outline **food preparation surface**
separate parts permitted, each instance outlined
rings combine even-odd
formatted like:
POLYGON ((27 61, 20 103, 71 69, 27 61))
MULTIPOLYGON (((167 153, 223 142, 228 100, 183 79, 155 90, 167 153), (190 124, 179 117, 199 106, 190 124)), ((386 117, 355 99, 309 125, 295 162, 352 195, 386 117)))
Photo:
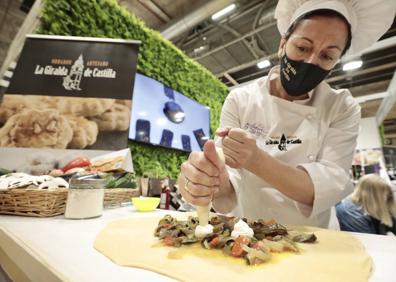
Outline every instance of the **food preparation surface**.
MULTIPOLYGON (((105 210, 104 215, 99 218, 87 220, 67 220, 62 216, 51 218, 32 218, 13 216, 0 216, 0 260, 3 268, 13 275, 24 275, 34 281, 54 281, 54 276, 60 280, 81 281, 175 281, 170 278, 147 270, 136 268, 119 266, 93 248, 97 234, 109 223, 115 220, 122 219, 160 217, 169 212, 158 210, 154 212, 146 213, 136 212, 134 208, 130 206, 111 210, 105 210), (11 267, 13 263, 15 267, 11 267)), ((361 234, 351 234, 362 242, 374 263, 374 269, 369 281, 394 281, 393 269, 396 258, 396 238, 392 237, 361 234)), ((316 273, 312 267, 312 276, 316 273)), ((183 256, 183 254, 176 254, 176 256, 183 256)), ((172 213, 175 217, 178 213, 172 213)))
MULTIPOLYGON (((309 281, 332 282, 343 276, 343 281, 367 281, 371 270, 372 261, 358 239, 347 233, 322 229, 301 227, 299 231, 314 232, 319 241, 313 244, 298 244, 301 250, 299 254, 294 253, 287 256, 274 254, 270 261, 254 267, 250 266, 242 259, 227 257, 218 250, 204 250, 199 243, 194 246, 184 246, 180 249, 164 246, 153 236, 153 232, 160 218, 137 218, 120 220, 110 223, 105 229, 100 232, 95 242, 95 248, 104 254, 119 265, 140 267, 158 272, 182 281, 258 281, 266 277, 271 277, 271 281, 309 281)), ((182 213, 175 217, 185 217, 182 213)))

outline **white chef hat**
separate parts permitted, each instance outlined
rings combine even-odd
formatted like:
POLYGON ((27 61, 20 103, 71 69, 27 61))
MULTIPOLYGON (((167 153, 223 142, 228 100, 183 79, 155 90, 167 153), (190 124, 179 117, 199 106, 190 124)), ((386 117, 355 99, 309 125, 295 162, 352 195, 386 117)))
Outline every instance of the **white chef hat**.
POLYGON ((275 17, 277 20, 277 25, 279 30, 282 35, 286 33, 295 20, 307 13, 315 10, 324 9, 334 10, 344 16, 351 26, 352 39, 350 48, 347 54, 353 54, 369 47, 377 41, 390 27, 395 17, 396 11, 396 0, 279 0, 275 12, 275 17))

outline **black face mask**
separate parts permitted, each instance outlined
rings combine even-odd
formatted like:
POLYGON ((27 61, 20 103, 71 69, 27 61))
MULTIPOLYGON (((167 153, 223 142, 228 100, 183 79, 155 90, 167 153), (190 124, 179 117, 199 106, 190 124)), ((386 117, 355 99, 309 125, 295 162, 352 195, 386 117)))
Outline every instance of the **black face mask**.
POLYGON ((315 88, 327 75, 331 70, 325 70, 318 66, 313 64, 302 62, 304 61, 294 61, 287 57, 286 52, 285 55, 281 58, 280 71, 281 84, 290 96, 299 96, 308 92, 315 88))

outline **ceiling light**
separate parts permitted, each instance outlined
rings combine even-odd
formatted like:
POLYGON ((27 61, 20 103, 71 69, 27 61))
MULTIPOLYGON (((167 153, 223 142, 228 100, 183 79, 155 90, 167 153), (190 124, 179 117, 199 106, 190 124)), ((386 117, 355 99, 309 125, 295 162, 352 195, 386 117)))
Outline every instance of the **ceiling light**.
POLYGON ((195 48, 193 51, 196 55, 205 51, 209 49, 209 45, 202 45, 202 46, 195 48))
POLYGON ((226 6, 226 7, 219 11, 213 14, 211 17, 212 20, 216 20, 222 17, 227 14, 228 14, 236 8, 236 5, 234 4, 233 4, 226 6))
POLYGON ((355 100, 359 103, 365 103, 373 100, 377 100, 385 98, 389 96, 389 94, 386 90, 386 92, 382 92, 373 94, 366 95, 355 97, 355 100))
POLYGON ((362 65, 363 64, 362 60, 355 60, 357 61, 352 61, 344 64, 343 67, 343 71, 348 71, 360 68, 362 65))
POLYGON ((259 62, 258 61, 257 66, 258 68, 263 69, 269 67, 271 64, 269 60, 267 59, 264 60, 259 62))

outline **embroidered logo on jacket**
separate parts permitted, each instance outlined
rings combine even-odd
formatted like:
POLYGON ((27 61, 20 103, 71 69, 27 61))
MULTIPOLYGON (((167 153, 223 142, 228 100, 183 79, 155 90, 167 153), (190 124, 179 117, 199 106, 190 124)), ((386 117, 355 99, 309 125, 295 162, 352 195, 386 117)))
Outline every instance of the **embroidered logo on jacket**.
POLYGON ((243 127, 243 129, 249 132, 257 137, 257 138, 262 137, 267 135, 268 131, 262 124, 258 123, 251 123, 247 122, 243 127))
POLYGON ((285 134, 281 134, 283 135, 279 138, 280 137, 269 137, 265 142, 266 145, 278 145, 278 149, 281 151, 287 151, 287 145, 292 144, 301 144, 302 142, 302 140, 293 136, 286 137, 286 135, 285 134))

